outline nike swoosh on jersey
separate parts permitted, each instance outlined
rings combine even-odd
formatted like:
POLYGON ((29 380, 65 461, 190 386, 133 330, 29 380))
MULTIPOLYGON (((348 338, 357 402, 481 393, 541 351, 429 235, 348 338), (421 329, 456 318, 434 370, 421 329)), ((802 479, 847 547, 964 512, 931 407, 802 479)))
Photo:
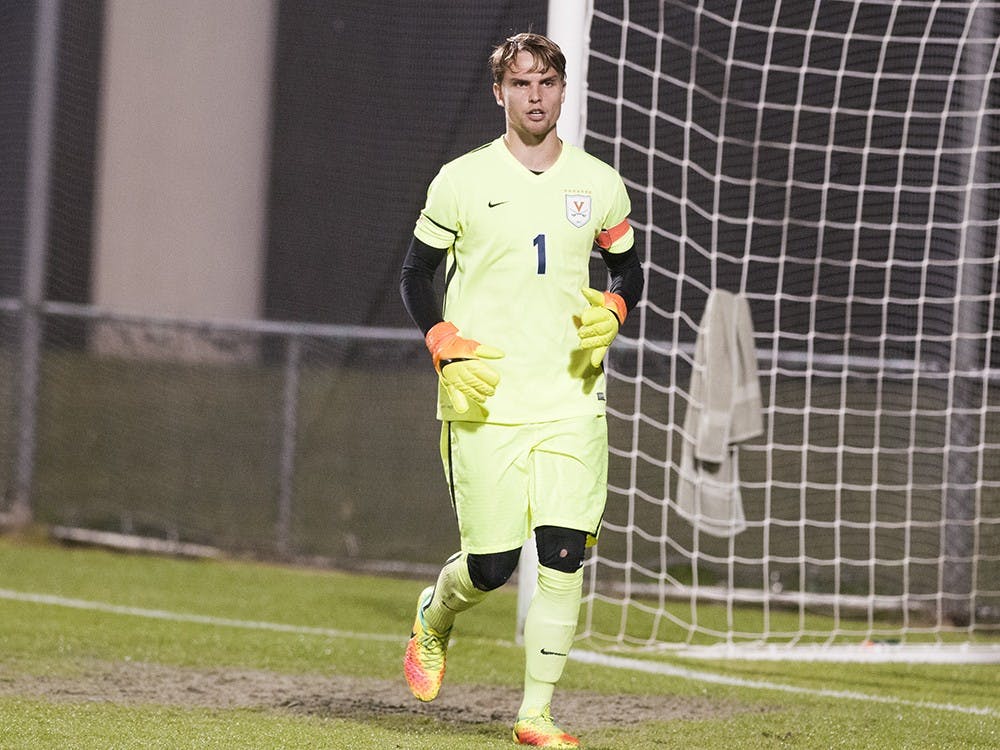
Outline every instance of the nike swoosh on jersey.
POLYGON ((509 201, 505 201, 493 202, 492 201, 488 202, 488 208, 493 208, 511 202, 509 201))
POLYGON ((568 654, 559 652, 550 651, 544 648, 543 647, 540 651, 541 654, 545 655, 568 656, 568 654))

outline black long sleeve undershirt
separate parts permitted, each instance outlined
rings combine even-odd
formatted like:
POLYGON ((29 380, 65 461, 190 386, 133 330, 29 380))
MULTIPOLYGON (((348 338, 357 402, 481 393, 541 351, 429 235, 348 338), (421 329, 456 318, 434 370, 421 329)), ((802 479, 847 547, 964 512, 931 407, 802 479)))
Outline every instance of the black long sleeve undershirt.
MULTIPOLYGON (((442 320, 441 308, 434 289, 434 278, 438 268, 447 255, 446 250, 434 248, 413 236, 403 263, 400 278, 400 292, 404 305, 413 321, 425 335, 429 329, 442 320)), ((628 310, 632 310, 641 298, 644 286, 644 275, 634 247, 622 253, 610 253, 602 249, 600 253, 609 270, 611 281, 609 290, 622 296, 628 310)))
POLYGON ((644 287, 644 274, 634 247, 622 253, 611 253, 601 248, 600 252, 601 256, 608 268, 611 281, 609 291, 619 294, 625 302, 627 310, 632 310, 641 298, 644 287))
POLYGON ((400 292, 405 307, 416 325, 426 335, 430 328, 442 320, 441 308, 434 289, 434 278, 436 271, 446 256, 447 251, 429 246, 413 236, 403 263, 400 278, 400 292))

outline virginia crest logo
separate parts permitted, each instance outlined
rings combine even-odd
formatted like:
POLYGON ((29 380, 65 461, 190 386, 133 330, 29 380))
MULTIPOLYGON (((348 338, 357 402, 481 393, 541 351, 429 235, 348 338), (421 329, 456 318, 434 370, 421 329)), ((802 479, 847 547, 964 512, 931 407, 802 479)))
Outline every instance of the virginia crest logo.
POLYGON ((578 228, 582 227, 587 224, 590 219, 591 213, 591 196, 580 194, 566 194, 565 198, 566 212, 567 218, 571 224, 578 228))

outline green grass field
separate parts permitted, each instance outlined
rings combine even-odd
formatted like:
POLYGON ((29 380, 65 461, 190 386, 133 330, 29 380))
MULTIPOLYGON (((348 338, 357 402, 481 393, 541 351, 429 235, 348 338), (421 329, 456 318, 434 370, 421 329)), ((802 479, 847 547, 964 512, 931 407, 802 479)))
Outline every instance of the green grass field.
MULTIPOLYGON (((509 725, 518 704, 523 659, 512 639, 515 599, 513 587, 499 592, 458 621, 444 690, 437 702, 423 706, 410 697, 401 676, 400 661, 420 581, 376 578, 239 561, 190 561, 57 546, 24 536, 0 538, 0 748, 4 750, 78 748, 391 748, 510 748, 509 725)), ((662 656, 654 662, 675 671, 672 675, 593 666, 571 659, 557 694, 553 712, 593 750, 663 748, 995 748, 1000 746, 1000 669, 994 666, 700 662, 662 656)))

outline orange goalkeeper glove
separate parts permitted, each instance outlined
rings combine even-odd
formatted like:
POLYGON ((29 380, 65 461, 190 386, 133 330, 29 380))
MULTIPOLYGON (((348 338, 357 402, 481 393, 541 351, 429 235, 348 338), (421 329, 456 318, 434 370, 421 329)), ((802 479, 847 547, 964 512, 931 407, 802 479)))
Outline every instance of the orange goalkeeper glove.
POLYGON ((465 413, 469 408, 468 398, 480 404, 484 403, 487 397, 493 395, 500 378, 494 369, 481 360, 502 358, 505 354, 498 349, 481 344, 477 341, 460 337, 457 329, 451 322, 443 321, 433 326, 426 334, 425 341, 432 356, 435 368, 453 406, 458 413, 465 413))
POLYGON ((582 348, 591 350, 590 360, 593 367, 599 367, 609 346, 617 334, 621 325, 624 321, 627 313, 625 301, 620 295, 608 291, 603 292, 590 288, 580 290, 590 305, 581 313, 578 334, 582 348))

